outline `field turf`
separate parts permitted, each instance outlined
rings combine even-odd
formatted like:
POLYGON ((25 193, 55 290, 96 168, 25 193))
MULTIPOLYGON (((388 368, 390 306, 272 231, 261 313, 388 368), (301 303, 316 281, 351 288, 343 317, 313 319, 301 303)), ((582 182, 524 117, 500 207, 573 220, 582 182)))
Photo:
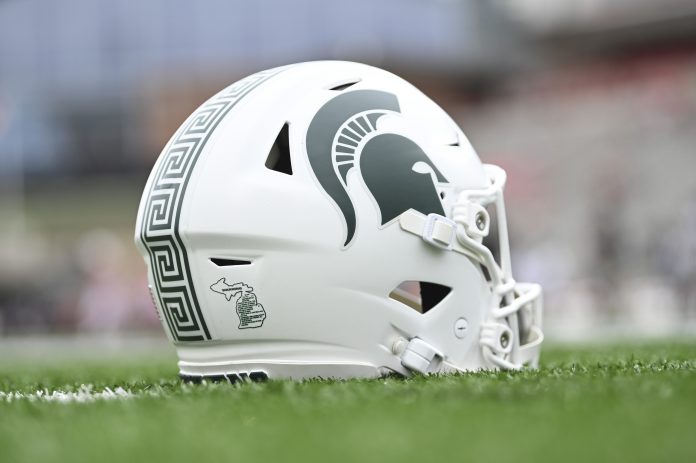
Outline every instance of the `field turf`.
POLYGON ((696 340, 670 343, 546 348, 541 369, 534 372, 500 373, 487 372, 455 376, 361 381, 316 381, 301 383, 274 381, 262 384, 182 385, 177 379, 174 357, 105 361, 85 360, 63 364, 46 361, 23 363, 0 361, 0 390, 6 394, 0 402, 0 462, 142 462, 262 461, 267 462, 309 461, 324 462, 352 461, 560 462, 696 462, 696 340), (23 398, 8 400, 8 391, 32 394, 39 390, 79 391, 82 384, 89 384, 92 391, 124 389, 131 397, 82 403, 65 403, 23 398))

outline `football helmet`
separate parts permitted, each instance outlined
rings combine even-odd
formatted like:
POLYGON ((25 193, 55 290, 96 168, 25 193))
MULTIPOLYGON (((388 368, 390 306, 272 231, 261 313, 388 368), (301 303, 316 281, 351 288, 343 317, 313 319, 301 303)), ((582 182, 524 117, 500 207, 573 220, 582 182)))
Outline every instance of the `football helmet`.
POLYGON ((507 175, 498 167, 482 164, 463 132, 437 104, 404 80, 383 70, 358 63, 326 61, 296 64, 259 72, 230 85, 199 107, 179 128, 158 158, 144 190, 138 214, 135 239, 147 265, 150 290, 165 331, 177 349, 181 376, 191 380, 206 378, 232 381, 243 379, 376 377, 395 373, 403 375, 537 367, 541 341, 541 291, 539 285, 516 283, 512 277, 503 191, 507 175))

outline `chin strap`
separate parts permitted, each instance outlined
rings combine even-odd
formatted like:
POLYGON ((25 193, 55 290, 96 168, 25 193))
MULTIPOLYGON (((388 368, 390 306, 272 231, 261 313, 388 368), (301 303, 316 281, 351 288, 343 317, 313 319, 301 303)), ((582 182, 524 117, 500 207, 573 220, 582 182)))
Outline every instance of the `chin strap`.
MULTIPOLYGON (((541 329, 541 289, 539 285, 528 283, 516 283, 511 276, 502 190, 505 182, 505 173, 501 168, 486 165, 486 169, 492 180, 491 186, 487 189, 462 192, 453 208, 453 219, 436 214, 425 215, 411 209, 399 217, 401 229, 419 236, 432 246, 447 251, 453 251, 464 255, 485 267, 490 276, 491 298, 491 307, 481 328, 479 341, 484 359, 490 366, 505 369, 519 369, 526 365, 536 367, 543 336, 541 329), (497 264, 490 250, 482 244, 483 237, 489 234, 490 218, 483 204, 495 203, 498 210, 499 238, 506 245, 501 247, 502 267, 497 264), (525 340, 520 339, 520 322, 525 333, 525 340)), ((422 369, 422 362, 413 362, 407 347, 402 355, 402 364, 408 368, 423 373, 434 370, 432 364, 422 369)), ((422 341, 413 337, 408 346, 416 340, 416 352, 423 352, 422 341)), ((444 360, 440 353, 441 362, 445 367, 456 368, 444 360)))

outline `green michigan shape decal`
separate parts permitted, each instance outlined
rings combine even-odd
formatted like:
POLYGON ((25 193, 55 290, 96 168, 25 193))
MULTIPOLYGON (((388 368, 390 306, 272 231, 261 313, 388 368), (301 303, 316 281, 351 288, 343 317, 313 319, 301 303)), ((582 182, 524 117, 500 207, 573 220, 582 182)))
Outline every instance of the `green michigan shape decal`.
POLYGON ((257 297, 253 291, 253 287, 241 282, 236 283, 231 285, 227 283, 224 277, 209 287, 213 292, 221 294, 229 301, 234 300, 236 312, 239 317, 240 323, 238 329, 255 328, 261 327, 266 317, 266 313, 262 304, 258 303, 257 297))

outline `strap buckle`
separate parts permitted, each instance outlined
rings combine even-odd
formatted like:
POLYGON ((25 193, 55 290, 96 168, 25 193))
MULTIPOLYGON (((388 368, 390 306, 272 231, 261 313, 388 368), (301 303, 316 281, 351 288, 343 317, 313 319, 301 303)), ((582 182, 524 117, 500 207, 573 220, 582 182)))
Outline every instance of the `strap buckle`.
POLYGON ((427 374, 430 372, 435 371, 444 358, 443 354, 432 346, 419 338, 415 337, 409 341, 401 355, 401 364, 410 370, 418 372, 422 374, 427 374))
POLYGON ((456 230, 457 226, 456 222, 444 216, 435 213, 431 213, 426 216, 423 228, 422 239, 436 247, 447 250, 452 250, 454 245, 454 241, 456 238, 456 230))

